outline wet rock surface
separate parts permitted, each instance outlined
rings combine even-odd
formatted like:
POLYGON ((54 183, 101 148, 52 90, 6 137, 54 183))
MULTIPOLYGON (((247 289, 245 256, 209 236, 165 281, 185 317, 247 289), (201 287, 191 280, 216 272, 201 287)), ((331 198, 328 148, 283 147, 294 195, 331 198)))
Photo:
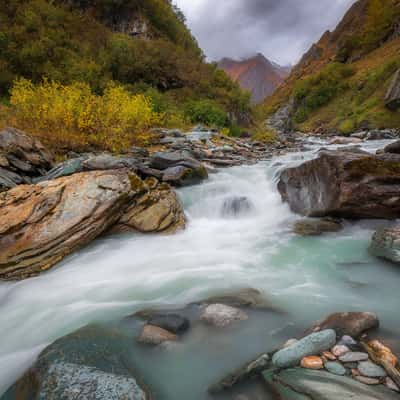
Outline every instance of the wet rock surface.
POLYGON ((106 328, 93 326, 85 328, 56 341, 42 352, 35 363, 0 399, 5 400, 58 399, 72 400, 79 398, 84 398, 88 400, 104 400, 115 399, 144 400, 152 399, 146 388, 136 374, 135 357, 129 343, 130 339, 106 328))
POLYGON ((281 174, 278 188, 284 201, 288 202, 294 212, 311 217, 319 217, 328 216, 350 218, 383 218, 390 219, 397 218, 400 213, 400 198, 398 194, 400 190, 400 155, 392 154, 371 155, 362 151, 346 151, 342 150, 332 151, 320 151, 318 158, 304 163, 297 167, 286 169, 281 174))
POLYGON ((338 221, 331 219, 305 219, 307 220, 302 220, 295 223, 294 228, 294 232, 299 235, 304 236, 316 236, 321 235, 324 233, 333 232, 337 232, 343 229, 343 226, 340 221, 338 221))
POLYGON ((372 254, 376 256, 398 264, 400 263, 400 226, 393 226, 395 227, 382 228, 375 232, 372 238, 371 244, 369 249, 372 254))
POLYGON ((21 279, 38 274, 50 268, 69 254, 87 244, 116 224, 142 231, 161 232, 184 226, 185 219, 182 208, 174 193, 167 188, 161 189, 156 186, 153 190, 135 175, 124 170, 87 172, 40 183, 36 185, 21 185, 0 195, 0 246, 2 250, 0 256, 0 279, 21 279), (152 200, 144 201, 143 196, 148 196, 152 200))
POLYGON ((201 320, 208 324, 216 327, 223 328, 236 322, 247 320, 248 316, 244 312, 237 308, 222 304, 212 304, 205 307, 201 315, 201 320))

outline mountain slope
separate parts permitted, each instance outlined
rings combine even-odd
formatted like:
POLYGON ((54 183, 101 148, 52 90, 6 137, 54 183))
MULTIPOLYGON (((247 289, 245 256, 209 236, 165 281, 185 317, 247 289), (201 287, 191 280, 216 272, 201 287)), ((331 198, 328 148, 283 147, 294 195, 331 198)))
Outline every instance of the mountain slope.
POLYGON ((385 106, 385 94, 396 71, 400 66, 400 0, 358 0, 349 10, 333 32, 326 31, 319 41, 314 44, 292 71, 289 77, 271 98, 267 99, 263 107, 267 115, 271 115, 283 105, 292 104, 291 120, 293 127, 305 131, 320 129, 347 133, 362 128, 398 127, 400 123, 400 112, 388 110, 385 106))
POLYGON ((220 68, 224 70, 231 78, 239 83, 243 89, 250 90, 252 102, 256 104, 261 102, 267 97, 271 95, 274 91, 284 80, 289 74, 290 69, 287 67, 282 67, 275 63, 272 63, 261 54, 257 54, 256 56, 244 60, 238 61, 227 58, 222 59, 218 64, 220 68))

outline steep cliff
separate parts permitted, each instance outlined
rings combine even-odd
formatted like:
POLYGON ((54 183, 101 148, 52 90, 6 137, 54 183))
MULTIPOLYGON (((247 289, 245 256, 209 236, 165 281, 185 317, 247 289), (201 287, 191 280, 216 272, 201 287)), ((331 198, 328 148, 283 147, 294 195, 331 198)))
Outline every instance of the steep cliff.
POLYGON ((295 128, 305 131, 320 129, 327 131, 338 131, 345 134, 361 128, 400 127, 400 112, 386 107, 385 98, 396 71, 400 68, 400 0, 358 0, 349 10, 333 32, 326 31, 317 43, 313 44, 292 71, 285 83, 264 104, 265 113, 270 116, 291 100, 292 104, 291 122, 295 128))

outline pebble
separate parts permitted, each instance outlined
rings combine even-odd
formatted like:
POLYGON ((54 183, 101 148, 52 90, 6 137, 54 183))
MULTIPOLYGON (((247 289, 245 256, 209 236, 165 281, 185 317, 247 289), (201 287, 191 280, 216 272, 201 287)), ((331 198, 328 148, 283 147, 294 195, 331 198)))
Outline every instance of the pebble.
POLYGON ((334 354, 328 351, 326 351, 322 353, 322 356, 328 360, 331 361, 335 361, 337 358, 334 354))
POLYGON ((351 346, 355 346, 359 344, 350 336, 346 335, 342 337, 338 343, 338 345, 351 346))
POLYGON ((308 369, 317 370, 323 369, 324 367, 323 362, 321 357, 315 356, 307 356, 309 357, 304 357, 301 361, 301 367, 308 369))
POLYGON ((349 352, 339 357, 339 359, 340 361, 345 363, 354 362, 367 361, 369 357, 367 353, 357 352, 349 352))
POLYGON ((386 377, 385 382, 385 386, 389 388, 391 390, 398 392, 400 392, 400 389, 396 384, 390 377, 386 377))
POLYGON ((341 363, 337 362, 326 362, 324 365, 325 369, 329 372, 336 375, 343 376, 346 374, 346 370, 341 363))
POLYGON ((367 385, 376 385, 380 384, 380 380, 375 378, 370 378, 362 376, 355 376, 355 379, 360 382, 367 385))
POLYGON ((386 371, 381 367, 375 364, 370 361, 359 362, 358 368, 359 372, 365 377, 378 378, 386 377, 387 375, 386 371))
POLYGON ((339 357, 343 356, 345 354, 350 352, 350 349, 345 345, 337 345, 333 347, 332 352, 335 355, 333 356, 339 357))

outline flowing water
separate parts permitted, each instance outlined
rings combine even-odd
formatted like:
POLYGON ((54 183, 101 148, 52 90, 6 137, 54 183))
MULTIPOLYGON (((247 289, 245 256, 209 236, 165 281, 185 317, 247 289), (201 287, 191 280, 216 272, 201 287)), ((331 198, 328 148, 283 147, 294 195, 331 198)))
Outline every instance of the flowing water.
MULTIPOLYGON (((137 347, 141 373, 148 384, 166 400, 206 399, 205 388, 219 376, 258 353, 275 348, 283 341, 299 333, 313 321, 333 311, 363 310, 374 311, 380 316, 384 334, 389 338, 400 338, 399 305, 400 269, 369 256, 368 245, 372 234, 381 221, 348 222, 343 232, 317 237, 298 237, 290 231, 297 218, 281 200, 276 188, 277 175, 281 169, 314 157, 322 143, 309 144, 309 151, 290 154, 251 166, 234 167, 215 174, 204 184, 179 190, 189 219, 189 228, 173 237, 128 235, 104 238, 66 260, 56 268, 39 277, 15 283, 0 283, 0 394, 28 367, 43 348, 56 339, 90 322, 109 321, 148 307, 159 306, 164 308, 181 306, 190 302, 229 290, 252 287, 260 290, 273 305, 286 313, 250 313, 250 323, 242 323, 228 331, 210 333, 204 326, 198 324, 176 349, 164 352, 149 352, 137 347), (236 219, 225 212, 226 205, 234 196, 247 198, 246 213, 236 219)), ((373 151, 387 143, 370 141, 366 149, 373 151)))

